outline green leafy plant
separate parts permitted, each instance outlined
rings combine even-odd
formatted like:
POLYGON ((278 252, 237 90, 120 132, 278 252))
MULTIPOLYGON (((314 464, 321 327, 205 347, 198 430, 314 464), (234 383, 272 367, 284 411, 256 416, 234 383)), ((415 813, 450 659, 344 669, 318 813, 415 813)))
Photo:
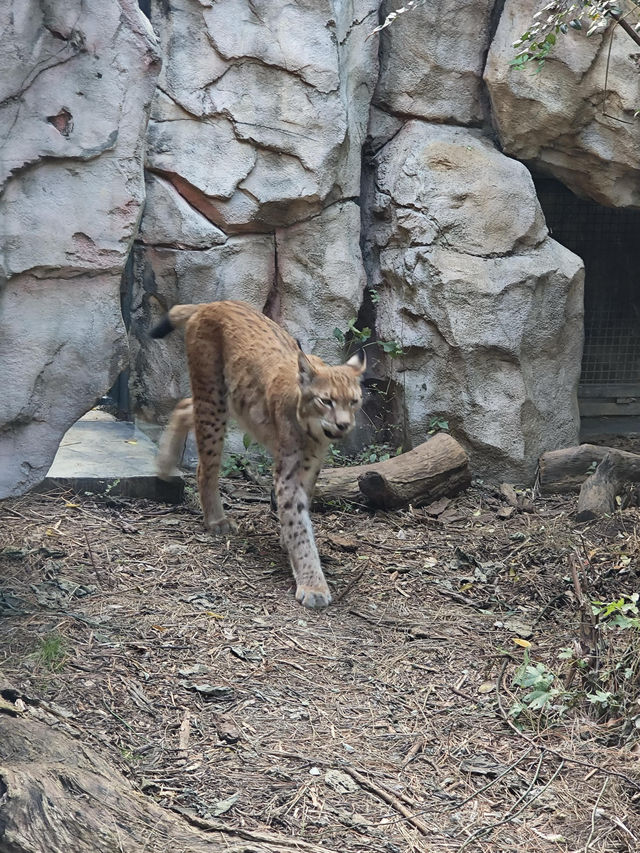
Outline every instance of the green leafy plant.
POLYGON ((269 476, 272 468, 272 460, 270 455, 262 445, 254 441, 249 434, 245 432, 242 439, 245 453, 231 453, 224 457, 221 467, 221 477, 243 477, 254 482, 256 474, 262 477, 269 476))
POLYGON ((427 427, 427 434, 432 435, 438 432, 443 431, 449 431, 449 425, 447 420, 439 416, 434 416, 430 418, 427 427))
POLYGON ((348 329, 344 332, 337 327, 334 328, 333 335, 343 346, 347 343, 347 338, 350 334, 352 339, 362 344, 369 340, 372 333, 370 328, 365 326, 363 329, 358 329, 356 325, 357 318, 353 317, 348 322, 348 329))
MULTIPOLYGON (((372 336, 372 331, 370 327, 366 326, 361 329, 356 326, 357 318, 349 319, 347 331, 343 331, 336 326, 333 331, 333 337, 339 341, 341 345, 346 346, 349 341, 354 341, 362 347, 378 345, 384 352, 392 357, 400 356, 404 354, 401 343, 395 340, 371 340, 372 336)), ((379 296, 374 289, 370 293, 375 294, 374 304, 378 301, 379 296)))
POLYGON ((619 598, 611 602, 607 603, 599 601, 593 601, 591 605, 594 616, 598 617, 599 623, 609 627, 615 627, 623 629, 633 628, 640 629, 640 610, 637 603, 640 599, 640 594, 634 593, 630 595, 623 595, 619 598))
POLYGON ((37 658, 44 667, 52 672, 56 672, 62 669, 67 657, 66 643, 63 637, 57 633, 52 633, 40 639, 36 653, 37 658))
POLYGON ((552 716, 559 717, 563 715, 569 706, 568 701, 569 695, 560 682, 557 676, 542 663, 533 663, 530 658, 529 650, 525 649, 522 663, 515 672, 513 679, 513 686, 529 691, 511 706, 508 714, 522 723, 526 712, 541 712, 548 718, 552 716))
POLYGON ((638 15, 635 0, 629 5, 623 0, 550 0, 534 15, 530 26, 512 46, 516 49, 521 48, 511 61, 511 66, 520 69, 532 62, 537 64, 537 73, 542 69, 549 54, 556 44, 558 35, 569 33, 569 29, 583 30, 583 20, 590 22, 586 30, 587 36, 603 32, 613 20, 636 42, 640 45, 639 24, 633 25, 626 20, 630 14, 638 15))
POLYGON ((393 456, 399 456, 402 452, 402 446, 395 447, 388 443, 373 443, 368 445, 358 452, 353 454, 346 454, 338 447, 331 445, 329 449, 329 465, 333 467, 354 466, 386 461, 393 456))
POLYGON ((398 357, 404 354, 401 344, 395 340, 389 340, 387 341, 380 341, 378 342, 384 352, 392 357, 398 357))

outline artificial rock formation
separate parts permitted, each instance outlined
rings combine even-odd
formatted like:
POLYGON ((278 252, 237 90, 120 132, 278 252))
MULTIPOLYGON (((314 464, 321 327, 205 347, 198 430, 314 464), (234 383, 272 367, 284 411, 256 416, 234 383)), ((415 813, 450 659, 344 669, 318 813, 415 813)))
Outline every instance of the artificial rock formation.
MULTIPOLYGON (((380 34, 382 42, 380 74, 375 96, 376 104, 388 113, 421 118, 428 120, 466 125, 480 123, 485 116, 483 101, 482 77, 485 55, 490 43, 491 17, 494 0, 440 0, 436 3, 429 2, 400 17, 380 34)), ((402 5, 388 0, 382 6, 385 15, 402 5)))
POLYGON ((160 64, 153 34, 134 0, 70 0, 62 5, 52 0, 15 0, 0 8, 0 132, 3 137, 0 210, 0 369, 3 391, 0 407, 0 497, 21 493, 44 478, 63 434, 110 386, 127 359, 127 340, 120 310, 119 280, 137 227, 144 195, 142 160, 146 119, 160 64))
POLYGON ((311 351, 335 361, 343 356, 332 329, 345 329, 358 312, 366 282, 360 247, 360 210, 355 200, 360 193, 360 160, 377 73, 377 43, 367 37, 377 22, 377 3, 371 0, 346 3, 329 0, 308 0, 283 6, 269 1, 225 0, 216 3, 178 0, 170 6, 154 0, 151 17, 161 41, 165 61, 149 125, 147 160, 148 193, 133 273, 132 362, 131 386, 135 411, 148 419, 164 418, 172 403, 189 387, 182 339, 149 343, 146 333, 157 313, 175 303, 226 298, 243 299, 278 320, 311 351))
POLYGON ((549 238, 530 175, 521 164, 502 155, 478 131, 411 121, 378 153, 374 205, 374 231, 379 260, 377 329, 382 339, 398 338, 405 354, 391 360, 387 368, 403 391, 408 427, 415 443, 426 435, 430 415, 443 416, 469 449, 474 470, 490 475, 500 470, 520 479, 530 475, 532 461, 548 447, 576 441, 579 421, 576 396, 582 340, 582 266, 580 259, 549 238))
POLYGON ((581 32, 570 29, 566 35, 560 36, 541 73, 536 73, 535 66, 519 71, 508 64, 514 53, 512 45, 527 29, 539 4, 536 0, 507 0, 488 57, 484 74, 491 100, 493 120, 505 152, 558 179, 577 194, 608 206, 623 207, 640 207, 640 123, 633 117, 639 105, 638 47, 620 27, 613 25, 603 34, 585 37, 589 21, 581 32))
POLYGON ((142 219, 141 147, 158 65, 152 32, 133 0, 72 1, 24 0, 1 11, 5 47, 0 52, 1 128, 8 129, 2 157, 1 243, 5 282, 0 297, 0 358, 5 379, 0 421, 0 495, 23 491, 43 477, 64 428, 102 395, 121 366, 129 366, 133 413, 160 422, 189 386, 181 335, 150 343, 146 332, 171 303, 243 298, 284 324, 310 350, 334 362, 342 357, 340 335, 354 318, 405 351, 395 356, 370 346, 366 415, 415 443, 424 442, 432 416, 447 420, 479 472, 504 478, 530 479, 540 452, 576 442, 579 422, 576 395, 582 337, 581 263, 548 236, 527 166, 558 178, 576 192, 612 206, 639 206, 637 73, 632 42, 619 28, 590 39, 572 31, 560 37, 541 74, 512 69, 513 43, 531 20, 536 2, 438 0, 401 15, 379 36, 370 37, 377 22, 395 3, 372 0, 297 0, 286 5, 257 0, 148 0, 163 63, 146 132, 146 202, 142 219), (137 238, 124 281, 130 355, 119 310, 118 281, 137 228, 137 238))

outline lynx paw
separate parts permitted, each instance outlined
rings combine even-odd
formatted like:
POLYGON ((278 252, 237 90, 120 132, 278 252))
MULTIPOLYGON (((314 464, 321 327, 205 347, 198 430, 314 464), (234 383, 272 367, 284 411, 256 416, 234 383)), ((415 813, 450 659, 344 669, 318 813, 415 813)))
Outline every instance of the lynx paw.
POLYGON ((231 520, 225 517, 216 521, 212 521, 205 524, 207 531, 214 535, 220 536, 235 533, 237 530, 237 525, 231 520))
POLYGON ((311 609, 319 609, 327 607, 331 602, 332 598, 328 586, 326 584, 314 586, 298 584, 296 591, 296 599, 304 606, 311 609))
POLYGON ((170 459, 167 459, 160 455, 156 456, 156 476, 162 480, 167 481, 171 480, 175 470, 175 467, 170 459))

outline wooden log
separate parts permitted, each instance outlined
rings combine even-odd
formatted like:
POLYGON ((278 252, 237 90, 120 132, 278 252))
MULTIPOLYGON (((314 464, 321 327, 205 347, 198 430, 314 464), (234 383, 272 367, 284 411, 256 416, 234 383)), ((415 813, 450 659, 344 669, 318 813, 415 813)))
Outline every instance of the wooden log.
POLYGON ((539 478, 540 488, 543 493, 566 493, 578 491, 587 477, 594 472, 595 466, 601 462, 609 452, 614 452, 631 462, 638 455, 624 451, 619 451, 609 447, 589 444, 582 445, 546 452, 539 459, 539 478))
POLYGON ((324 847, 272 832, 250 831, 215 820, 204 820, 175 814, 162 808, 151 799, 135 790, 122 774, 80 741, 61 730, 59 723, 49 724, 21 711, 11 714, 10 701, 4 700, 0 716, 0 850, 15 853, 113 853, 121 851, 216 853, 242 853, 249 850, 264 853, 333 853, 324 847))
POLYGON ((451 497, 466 488, 471 480, 468 456, 459 443, 447 433, 438 433, 430 439, 408 452, 381 462, 366 465, 322 470, 319 476, 314 499, 321 504, 342 501, 363 505, 373 508, 392 509, 409 505, 422 506, 445 496, 451 497))
POLYGON ((576 520, 580 522, 592 520, 604 514, 611 513, 616 509, 616 498, 625 483, 635 483, 640 482, 640 455, 607 448, 608 451, 593 474, 585 480, 580 490, 576 515, 576 520))

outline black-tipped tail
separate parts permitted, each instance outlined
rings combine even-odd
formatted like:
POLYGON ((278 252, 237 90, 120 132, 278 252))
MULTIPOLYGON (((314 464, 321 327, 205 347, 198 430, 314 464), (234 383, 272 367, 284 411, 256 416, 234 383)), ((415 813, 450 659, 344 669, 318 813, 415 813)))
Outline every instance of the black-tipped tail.
POLYGON ((173 331, 175 328, 170 319, 168 314, 166 314, 161 321, 150 330, 149 335, 153 339, 163 338, 173 331))

